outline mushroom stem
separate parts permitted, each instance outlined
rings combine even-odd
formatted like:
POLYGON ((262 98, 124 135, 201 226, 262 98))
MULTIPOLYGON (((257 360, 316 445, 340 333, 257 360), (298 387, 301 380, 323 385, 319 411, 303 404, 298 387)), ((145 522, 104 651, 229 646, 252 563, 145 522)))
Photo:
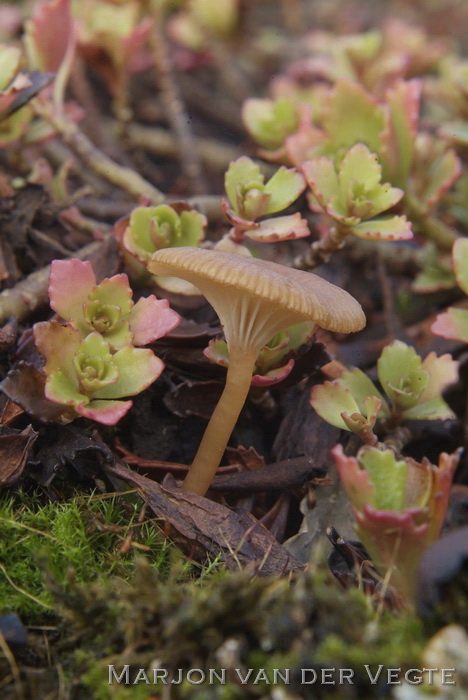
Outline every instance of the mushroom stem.
POLYGON ((188 474, 182 485, 183 489, 204 496, 209 487, 218 467, 227 444, 249 392, 255 362, 258 354, 258 349, 251 353, 244 350, 229 349, 229 364, 225 387, 206 429, 198 450, 188 474))

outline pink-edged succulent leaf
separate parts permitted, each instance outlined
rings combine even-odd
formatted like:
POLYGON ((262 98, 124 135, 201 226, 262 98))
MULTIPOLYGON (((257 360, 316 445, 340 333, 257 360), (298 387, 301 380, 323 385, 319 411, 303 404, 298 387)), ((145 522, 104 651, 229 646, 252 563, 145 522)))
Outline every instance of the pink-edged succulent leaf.
POLYGON ((377 443, 377 438, 373 431, 376 422, 383 402, 375 396, 369 396, 364 399, 363 406, 360 413, 354 413, 350 415, 345 412, 341 412, 341 416, 346 425, 348 430, 359 436, 364 443, 371 445, 377 443))
POLYGON ((249 257, 253 257, 251 251, 245 246, 241 243, 235 242, 231 236, 232 229, 230 232, 226 234, 218 241, 217 241, 213 247, 213 249, 225 252, 235 253, 249 257))
POLYGON ((66 54, 74 50, 76 35, 74 20, 72 16, 70 0, 51 0, 41 2, 35 6, 32 17, 26 24, 25 43, 31 67, 46 71, 57 72, 65 58, 66 54))
POLYGON ((335 198, 338 198, 340 193, 339 182, 333 161, 326 157, 319 157, 302 163, 302 170, 305 176, 307 183, 311 189, 316 200, 322 209, 325 210, 329 202, 335 198))
POLYGON ((417 404, 408 410, 403 412, 404 419, 431 420, 445 420, 455 418, 455 415, 442 397, 442 392, 444 388, 458 380, 458 369, 459 363, 453 360, 451 355, 447 354, 437 357, 436 352, 431 352, 424 360, 422 364, 422 368, 429 373, 429 382, 418 398, 417 404))
POLYGON ((292 240, 307 237, 310 233, 307 221, 301 217, 299 213, 268 219, 261 221, 254 229, 245 231, 244 235, 254 240, 262 242, 274 242, 292 240))
POLYGON ((458 340, 464 343, 468 343, 468 310, 451 307, 445 312, 438 315, 431 327, 431 331, 438 336, 453 340, 458 340))
POLYGON ((424 212, 427 212, 437 204, 460 176, 462 172, 462 165, 460 160, 453 149, 449 149, 439 157, 432 164, 429 172, 425 173, 426 177, 426 185, 421 197, 424 212))
POLYGON ((358 237, 370 240, 384 240, 388 241, 407 240, 411 239, 413 235, 411 224, 405 216, 396 216, 388 218, 383 218, 362 222, 352 226, 352 232, 358 237))
POLYGON ((201 295, 201 293, 195 286, 188 282, 179 278, 173 277, 166 277, 158 276, 154 278, 158 287, 169 292, 186 296, 192 296, 201 295))
POLYGON ((83 314, 83 303, 87 301, 96 284, 96 278, 90 262, 73 259, 68 261, 58 260, 52 261, 49 283, 49 296, 51 308, 62 318, 69 321, 81 319, 83 314))
POLYGON ((112 357, 112 362, 118 370, 118 378, 116 382, 94 392, 93 397, 97 399, 115 399, 123 397, 136 395, 145 389, 159 377, 164 368, 164 364, 150 349, 142 349, 127 345, 116 352, 112 357))
POLYGON ((306 183, 303 175, 294 168, 288 169, 282 165, 266 184, 263 191, 270 196, 264 214, 266 215, 279 212, 291 205, 302 193, 306 187, 306 183))
POLYGON ((350 416, 362 414, 357 403, 349 390, 344 387, 337 381, 331 382, 327 381, 320 385, 316 385, 311 389, 310 402, 314 409, 322 419, 338 428, 345 430, 350 430, 349 426, 343 418, 343 414, 350 416))
POLYGON ((5 91, 5 89, 11 86, 20 69, 21 59, 21 51, 19 47, 7 45, 8 44, 0 44, 0 91, 5 91))
POLYGON ((131 310, 128 318, 130 329, 132 336, 132 343, 137 346, 143 346, 156 340, 164 336, 173 330, 181 323, 182 319, 179 314, 170 308, 169 303, 166 299, 161 300, 157 300, 153 294, 148 297, 142 297, 131 310))
POLYGON ((132 31, 121 39, 119 46, 121 53, 120 64, 123 70, 127 70, 130 73, 138 72, 147 68, 149 61, 143 57, 143 52, 153 25, 153 20, 149 17, 145 17, 132 31))
POLYGON ((280 98, 276 100, 255 98, 249 98, 244 102, 242 110, 242 118, 244 125, 249 133, 258 144, 264 148, 273 151, 283 146, 285 138, 296 131, 299 123, 299 112, 293 101, 287 98, 280 98))
POLYGON ((468 238, 458 238, 453 245, 452 254, 456 281, 459 287, 468 295, 468 238))
POLYGON ((105 279, 98 285, 92 289, 88 297, 90 301, 98 301, 103 305, 113 305, 119 307, 122 315, 123 316, 129 313, 133 305, 132 298, 132 292, 127 275, 123 273, 105 279))
POLYGON ((390 412, 387 404, 383 396, 369 377, 361 369, 355 368, 352 370, 345 371, 336 381, 342 386, 350 391, 358 406, 361 413, 365 414, 365 403, 369 397, 374 397, 380 401, 381 405, 379 411, 380 417, 387 417, 390 412))
POLYGON ((382 577, 389 576, 389 583, 397 592, 401 596, 403 605, 410 607, 413 606, 416 581, 416 575, 421 558, 427 546, 428 534, 428 523, 424 521, 426 514, 419 509, 402 512, 376 510, 371 505, 366 505, 363 511, 355 511, 357 533, 382 577))
POLYGON ((438 468, 425 459, 420 464, 411 459, 397 460, 391 451, 368 446, 361 448, 356 458, 345 456, 341 446, 337 445, 332 451, 341 480, 352 502, 359 536, 382 576, 390 576, 390 583, 402 597, 405 604, 411 605, 413 601, 415 578, 419 561, 425 550, 439 534, 447 507, 451 484, 461 451, 448 455, 444 453, 440 455, 438 468))
POLYGON ((382 168, 378 160, 378 156, 370 151, 368 147, 362 143, 357 143, 346 153, 339 167, 339 183, 340 189, 343 193, 347 194, 350 190, 351 185, 353 181, 361 183, 365 186, 366 190, 372 189, 380 183, 382 172, 382 168))
POLYGON ((105 425, 115 425, 129 410, 134 403, 130 400, 126 401, 98 400, 94 400, 88 403, 76 406, 75 410, 78 415, 88 418, 105 425))
POLYGON ((396 459, 394 453, 390 450, 384 450, 371 446, 365 446, 360 449, 357 457, 359 465, 366 471, 374 488, 374 496, 370 505, 377 510, 401 512, 406 508, 406 488, 408 465, 406 461, 396 459))
POLYGON ((215 339, 210 341, 208 346, 202 353, 211 361, 219 365, 224 367, 228 367, 229 363, 229 354, 226 341, 221 339, 215 339))
POLYGON ((429 533, 428 537, 429 543, 434 542, 440 534, 444 521, 448 507, 452 483, 462 452, 462 448, 460 448, 451 454, 445 453, 439 454, 438 467, 431 465, 432 469, 432 486, 428 501, 428 506, 432 516, 429 525, 429 533))
POLYGON ((342 445, 338 444, 331 450, 339 475, 347 494, 356 510, 359 511, 363 510, 366 505, 373 502, 374 496, 374 487, 370 480, 369 475, 365 470, 360 467, 357 459, 344 454, 342 445))
POLYGON ((313 158, 316 150, 326 141, 326 134, 322 131, 310 125, 299 126, 298 131, 285 138, 285 149, 288 162, 299 168, 305 160, 309 160, 313 158))
POLYGON ((276 384, 284 380, 289 375, 293 368, 295 363, 294 359, 290 359, 284 366, 267 371, 266 373, 262 375, 256 374, 252 375, 251 386, 268 387, 276 384))
POLYGON ((76 376, 72 379, 61 370, 57 370, 48 375, 45 387, 45 395, 48 400, 67 406, 74 407, 88 403, 89 399, 87 395, 82 393, 79 388, 76 376))
POLYGON ((387 108, 385 129, 381 135, 382 146, 381 153, 385 174, 394 184, 404 187, 410 170, 414 152, 414 143, 418 126, 420 104, 422 89, 422 81, 418 79, 408 81, 399 80, 386 94, 386 100, 387 108))
POLYGON ((63 326, 54 320, 50 322, 41 322, 34 324, 33 329, 35 344, 40 353, 45 357, 46 361, 44 369, 47 375, 59 370, 64 372, 65 375, 71 379, 75 378, 74 360, 75 356, 78 351, 82 339, 79 331, 68 325, 63 326))
POLYGON ((332 92, 322 115, 322 124, 336 148, 350 148, 357 143, 364 143, 373 153, 378 153, 381 146, 381 135, 385 125, 385 114, 384 109, 360 84, 347 80, 338 80, 332 92))

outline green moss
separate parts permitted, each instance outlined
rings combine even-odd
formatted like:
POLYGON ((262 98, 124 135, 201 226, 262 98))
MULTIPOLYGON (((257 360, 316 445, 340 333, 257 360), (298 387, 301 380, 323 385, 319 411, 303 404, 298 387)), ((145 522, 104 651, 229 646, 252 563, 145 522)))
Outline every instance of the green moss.
POLYGON ((74 580, 78 583, 103 580, 112 576, 127 580, 133 575, 135 568, 135 554, 142 551, 147 553, 156 569, 167 572, 169 565, 169 545, 150 522, 137 523, 142 503, 133 496, 107 498, 97 495, 79 495, 64 503, 41 503, 39 496, 32 498, 20 493, 0 500, 0 614, 15 612, 27 619, 29 623, 38 623, 50 617, 52 600, 50 593, 44 587, 41 570, 45 566, 57 582, 64 584, 70 567, 74 572, 74 580), (122 553, 122 546, 131 533, 132 543, 127 553, 122 553))

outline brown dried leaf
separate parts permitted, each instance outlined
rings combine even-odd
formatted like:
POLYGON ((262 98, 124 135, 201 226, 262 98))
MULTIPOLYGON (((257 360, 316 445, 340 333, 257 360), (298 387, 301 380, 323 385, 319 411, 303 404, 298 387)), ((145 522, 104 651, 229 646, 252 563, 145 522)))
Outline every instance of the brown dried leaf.
POLYGON ((6 377, 0 384, 0 390, 12 401, 20 406, 29 414, 35 418, 44 422, 56 420, 66 411, 66 407, 47 400, 44 393, 45 381, 45 376, 37 369, 32 365, 25 362, 20 362, 17 367, 11 370, 6 377))
POLYGON ((17 482, 24 470, 30 448, 36 439, 38 435, 29 424, 23 431, 9 431, 10 434, 6 434, 0 435, 0 486, 10 486, 17 482))
POLYGON ((186 541, 188 545, 194 542, 202 546, 204 551, 214 557, 220 556, 230 569, 251 564, 256 565, 262 575, 277 575, 301 569, 303 565, 286 551, 263 525, 251 515, 243 510, 233 511, 222 505, 183 490, 160 485, 128 469, 123 464, 104 465, 108 476, 120 478, 134 487, 140 488, 144 499, 158 517, 169 523, 186 541))

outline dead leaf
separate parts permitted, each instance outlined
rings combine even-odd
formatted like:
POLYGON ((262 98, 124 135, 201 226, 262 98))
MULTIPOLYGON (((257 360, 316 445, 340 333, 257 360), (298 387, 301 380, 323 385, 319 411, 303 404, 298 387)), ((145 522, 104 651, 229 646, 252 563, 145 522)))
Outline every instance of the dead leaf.
POLYGON ((127 483, 139 488, 145 501, 151 508, 157 517, 170 524, 185 540, 188 546, 193 542, 201 545, 206 553, 214 557, 220 557, 230 569, 254 563, 261 575, 278 575, 302 569, 303 565, 286 551, 263 525, 250 514, 242 510, 232 510, 220 504, 180 489, 160 485, 134 472, 118 462, 112 465, 104 465, 105 472, 110 476, 122 479, 127 483))
POLYGON ((10 486, 17 482, 24 470, 28 456, 29 450, 36 439, 38 435, 29 424, 22 432, 4 428, 2 432, 8 431, 8 434, 0 434, 0 486, 10 486))

